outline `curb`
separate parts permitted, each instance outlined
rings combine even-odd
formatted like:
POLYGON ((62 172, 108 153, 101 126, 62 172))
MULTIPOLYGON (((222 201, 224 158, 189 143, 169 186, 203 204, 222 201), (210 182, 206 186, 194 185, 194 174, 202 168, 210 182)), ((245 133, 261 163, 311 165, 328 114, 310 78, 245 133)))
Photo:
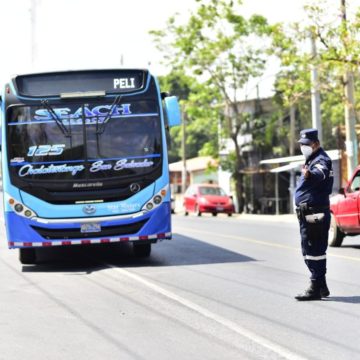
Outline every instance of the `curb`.
MULTIPOLYGON (((235 213, 231 218, 234 219, 250 221, 265 222, 263 221, 271 222, 275 222, 282 223, 280 222, 293 223, 297 223, 297 218, 295 214, 285 214, 277 215, 255 214, 239 214, 235 213)), ((175 217, 176 215, 180 216, 184 216, 184 210, 182 209, 175 209, 175 217)), ((225 214, 221 214, 220 212, 219 216, 223 216, 227 218, 229 217, 225 214)), ((207 215, 211 216, 211 214, 205 214, 207 213, 203 214, 206 216, 207 215)), ((196 215, 190 214, 190 216, 194 216, 196 215)))

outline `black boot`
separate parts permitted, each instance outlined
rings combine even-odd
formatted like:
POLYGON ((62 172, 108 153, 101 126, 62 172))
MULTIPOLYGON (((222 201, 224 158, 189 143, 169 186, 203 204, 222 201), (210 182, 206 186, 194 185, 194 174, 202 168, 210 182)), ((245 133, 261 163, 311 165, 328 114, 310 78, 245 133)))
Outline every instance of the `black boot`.
POLYGON ((315 280, 311 280, 311 282, 309 288, 305 290, 302 294, 299 294, 294 298, 300 301, 306 301, 317 300, 321 300, 322 295, 321 294, 320 282, 315 280))
POLYGON ((326 280, 325 276, 323 279, 319 280, 320 285, 320 289, 321 297, 328 297, 330 294, 330 292, 327 286, 326 280))

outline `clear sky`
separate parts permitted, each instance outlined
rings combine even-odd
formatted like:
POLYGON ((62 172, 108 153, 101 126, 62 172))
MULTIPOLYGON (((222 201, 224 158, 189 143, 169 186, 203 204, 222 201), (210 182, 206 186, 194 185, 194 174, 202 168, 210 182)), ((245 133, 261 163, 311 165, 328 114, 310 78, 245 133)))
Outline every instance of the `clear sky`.
MULTIPOLYGON (((149 67, 154 74, 164 73, 164 68, 159 65, 162 56, 155 48, 148 33, 152 29, 163 29, 168 18, 178 12, 184 20, 191 10, 197 6, 195 0, 182 0, 178 1, 164 0, 1 0, 0 24, 2 33, 2 56, 0 70, 0 81, 2 85, 12 74, 60 69, 107 68, 121 66, 121 60, 125 67, 149 67)), ((259 13, 267 17, 270 22, 300 20, 303 15, 302 7, 306 0, 244 0, 244 16, 259 13)))

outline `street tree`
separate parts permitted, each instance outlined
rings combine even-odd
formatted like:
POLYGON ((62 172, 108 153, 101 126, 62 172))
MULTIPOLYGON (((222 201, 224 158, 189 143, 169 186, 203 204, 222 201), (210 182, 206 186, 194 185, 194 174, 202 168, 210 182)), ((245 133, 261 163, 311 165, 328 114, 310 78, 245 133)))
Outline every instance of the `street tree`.
MULTIPOLYGON (((184 119, 186 122, 186 157, 189 158, 208 155, 216 157, 218 153, 218 129, 217 122, 219 118, 219 109, 207 105, 219 101, 219 94, 208 88, 194 77, 185 74, 184 69, 174 68, 169 74, 159 77, 161 88, 172 94, 176 94, 180 101, 184 119)), ((170 137, 169 141, 170 145, 169 154, 169 158, 170 162, 178 161, 182 156, 182 127, 174 127, 170 129, 170 137)))
POLYGON ((243 208, 243 202, 242 171, 245 165, 240 141, 242 133, 249 118, 239 106, 239 100, 249 95, 246 90, 252 80, 262 75, 265 68, 266 58, 267 39, 271 30, 265 18, 256 14, 247 19, 241 15, 241 1, 223 0, 197 0, 198 4, 197 10, 193 12, 185 24, 179 24, 174 16, 170 18, 165 29, 151 32, 159 48, 164 54, 165 62, 171 67, 180 67, 193 76, 197 77, 204 88, 204 92, 193 96, 204 96, 210 100, 207 92, 219 93, 220 99, 215 97, 214 101, 206 103, 198 112, 208 111, 209 108, 216 109, 222 108, 223 112, 221 127, 232 140, 234 147, 234 154, 229 157, 228 161, 233 160, 233 177, 235 181, 238 204, 241 212, 243 208))
MULTIPOLYGON (((345 123, 344 108, 352 107, 355 113, 359 111, 359 104, 354 102, 350 103, 345 90, 348 84, 347 77, 348 72, 355 74, 355 83, 359 83, 358 74, 360 54, 360 40, 359 36, 360 22, 360 9, 354 9, 351 16, 344 18, 344 9, 339 5, 346 4, 344 0, 338 2, 335 7, 333 1, 324 0, 314 2, 306 7, 306 22, 291 24, 287 26, 279 24, 273 27, 273 53, 279 57, 281 64, 281 70, 278 75, 276 84, 277 93, 285 109, 295 105, 302 119, 301 126, 311 126, 311 114, 309 106, 311 93, 310 73, 312 65, 317 68, 320 80, 317 86, 321 94, 321 106, 323 131, 324 145, 333 147, 336 142, 333 135, 333 128, 345 123), (317 43, 317 56, 312 56, 309 45, 311 36, 317 43)), ((360 94, 359 87, 355 88, 355 100, 360 94)))

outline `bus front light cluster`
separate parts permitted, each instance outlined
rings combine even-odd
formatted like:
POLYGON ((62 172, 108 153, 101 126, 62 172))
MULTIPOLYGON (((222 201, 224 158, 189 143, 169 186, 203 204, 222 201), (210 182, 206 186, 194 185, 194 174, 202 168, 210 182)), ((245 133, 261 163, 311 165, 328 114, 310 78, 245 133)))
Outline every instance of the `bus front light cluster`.
POLYGON ((18 203, 14 206, 14 208, 17 213, 21 213, 22 212, 24 208, 22 204, 18 203))
POLYGON ((154 206, 153 203, 150 202, 146 204, 146 209, 148 210, 152 210, 154 206))
POLYGON ((14 211, 19 215, 27 218, 31 218, 35 216, 37 216, 35 212, 23 205, 22 203, 18 202, 12 198, 11 197, 8 201, 9 204, 14 211))
POLYGON ((153 201, 155 205, 159 205, 162 201, 162 197, 160 195, 156 195, 153 199, 153 201))
POLYGON ((146 210, 149 211, 154 209, 161 205, 168 191, 168 185, 167 185, 158 192, 158 193, 153 196, 151 200, 146 203, 142 210, 146 210))

